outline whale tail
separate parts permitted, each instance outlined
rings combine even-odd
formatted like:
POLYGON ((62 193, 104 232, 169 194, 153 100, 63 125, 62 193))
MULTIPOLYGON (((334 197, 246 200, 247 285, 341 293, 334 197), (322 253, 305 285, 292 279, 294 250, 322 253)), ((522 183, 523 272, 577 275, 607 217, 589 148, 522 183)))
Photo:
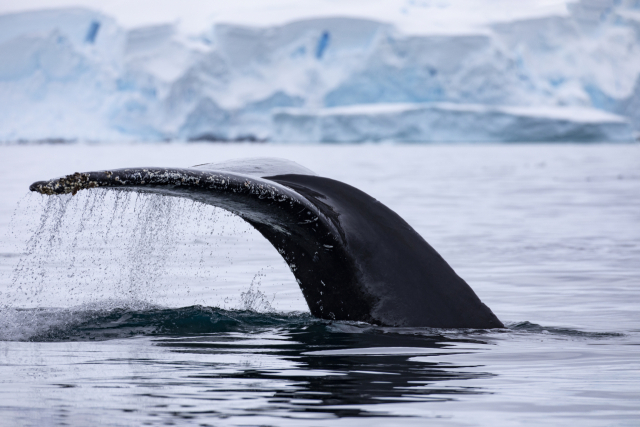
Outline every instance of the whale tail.
POLYGON ((71 193, 90 188, 109 188, 187 198, 225 209, 241 217, 259 231, 278 251, 288 264, 300 287, 312 314, 324 319, 361 321, 383 325, 449 328, 500 328, 504 326, 488 307, 483 304, 471 288, 423 238, 397 214, 374 198, 349 185, 329 178, 318 176, 308 169, 291 161, 280 159, 248 159, 239 161, 200 165, 189 168, 131 168, 72 174, 65 177, 33 183, 29 189, 48 195, 71 193))

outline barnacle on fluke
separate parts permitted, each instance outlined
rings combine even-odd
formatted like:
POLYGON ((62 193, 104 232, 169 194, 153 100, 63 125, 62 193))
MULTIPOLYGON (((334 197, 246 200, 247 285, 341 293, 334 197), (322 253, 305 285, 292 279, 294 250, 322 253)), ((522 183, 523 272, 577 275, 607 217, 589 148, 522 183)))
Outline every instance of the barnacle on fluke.
POLYGON ((447 328, 495 328, 504 326, 487 306, 483 304, 470 287, 416 231, 393 211, 363 192, 344 183, 320 176, 293 162, 280 159, 247 159, 216 164, 206 164, 188 168, 132 168, 72 174, 61 178, 33 183, 29 189, 48 195, 76 193, 80 190, 101 187, 187 198, 223 208, 241 217, 268 239, 288 264, 300 287, 312 314, 323 319, 364 321, 383 325, 440 327, 447 328))
POLYGON ((57 179, 45 182, 39 182, 34 184, 29 188, 34 191, 49 195, 71 193, 74 195, 81 189, 93 188, 101 186, 99 182, 90 179, 90 174, 86 173, 80 173, 76 172, 76 173, 57 179))

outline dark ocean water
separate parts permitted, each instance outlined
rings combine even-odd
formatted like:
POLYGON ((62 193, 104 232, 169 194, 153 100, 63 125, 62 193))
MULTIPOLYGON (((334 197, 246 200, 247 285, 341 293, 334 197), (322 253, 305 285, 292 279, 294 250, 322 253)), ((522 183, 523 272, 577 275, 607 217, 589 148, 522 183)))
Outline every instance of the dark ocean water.
POLYGON ((149 146, 0 147, 0 180, 3 197, 0 221, 5 236, 0 251, 0 426, 266 425, 316 426, 333 425, 597 425, 638 426, 640 417, 640 145, 565 145, 416 147, 394 146, 308 147, 233 145, 164 145, 150 150, 149 146), (441 253, 508 327, 498 330, 443 330, 424 328, 388 328, 359 323, 319 321, 309 315, 295 281, 273 248, 241 221, 216 210, 161 197, 128 197, 107 191, 54 199, 24 194, 31 181, 75 171, 144 164, 184 166, 228 158, 260 155, 287 157, 321 173, 360 187, 397 211, 441 253))

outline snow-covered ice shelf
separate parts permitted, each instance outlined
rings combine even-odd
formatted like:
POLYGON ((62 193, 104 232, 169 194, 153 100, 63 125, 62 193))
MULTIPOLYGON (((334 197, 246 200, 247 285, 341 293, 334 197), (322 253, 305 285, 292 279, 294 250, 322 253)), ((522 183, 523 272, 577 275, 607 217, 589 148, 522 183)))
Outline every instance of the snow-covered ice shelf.
POLYGON ((284 109, 274 114, 274 139, 285 142, 356 142, 379 141, 429 142, 486 142, 567 141, 627 141, 633 138, 628 122, 622 117, 595 109, 576 107, 501 107, 481 105, 444 103, 427 103, 423 104, 374 104, 339 107, 308 111, 301 109, 284 109))
POLYGON ((429 141, 632 141, 640 131, 640 5, 635 1, 584 0, 544 14, 515 15, 511 21, 502 16, 489 21, 460 24, 450 9, 462 1, 440 2, 431 15, 425 13, 431 2, 407 2, 403 11, 434 16, 422 26, 369 10, 360 15, 307 18, 295 15, 287 23, 225 23, 214 19, 206 30, 188 33, 177 22, 126 28, 104 13, 80 8, 46 10, 0 15, 0 141, 52 139, 79 140, 267 140, 288 142, 429 141))

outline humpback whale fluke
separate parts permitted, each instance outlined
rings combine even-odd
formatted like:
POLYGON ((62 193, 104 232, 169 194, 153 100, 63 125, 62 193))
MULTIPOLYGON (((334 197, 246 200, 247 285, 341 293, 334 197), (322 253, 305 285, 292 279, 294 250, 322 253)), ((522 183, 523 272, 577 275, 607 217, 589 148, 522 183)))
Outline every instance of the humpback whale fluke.
POLYGON ((187 198, 225 209, 241 217, 259 231, 282 255, 296 278, 312 314, 323 319, 352 320, 390 326, 419 326, 443 328, 499 328, 504 326, 488 307, 484 305, 470 287, 424 239, 397 214, 372 197, 349 185, 329 178, 318 176, 302 166, 286 160, 269 158, 240 160, 216 164, 205 164, 187 168, 131 168, 72 174, 61 178, 33 183, 29 189, 47 195, 73 193, 83 189, 103 187, 187 198))

